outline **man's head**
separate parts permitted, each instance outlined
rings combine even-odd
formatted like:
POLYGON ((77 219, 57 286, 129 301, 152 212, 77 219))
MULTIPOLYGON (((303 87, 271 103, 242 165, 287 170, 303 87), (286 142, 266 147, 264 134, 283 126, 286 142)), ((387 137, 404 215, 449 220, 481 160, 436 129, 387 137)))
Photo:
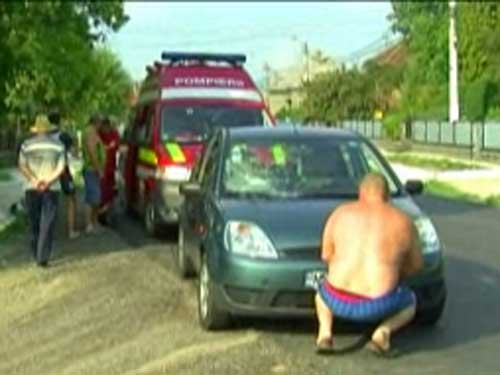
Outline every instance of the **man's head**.
POLYGON ((89 125, 96 128, 97 130, 102 124, 102 116, 98 114, 95 114, 91 116, 89 120, 89 125))
POLYGON ((359 200, 367 202, 384 202, 388 200, 389 196, 389 190, 388 186, 387 181, 383 175, 379 173, 368 173, 363 179, 359 187, 359 200))
POLYGON ((104 116, 102 119, 101 126, 103 129, 104 130, 110 130, 111 128, 112 127, 110 118, 108 116, 104 116))
POLYGON ((30 129, 31 132, 35 134, 44 134, 49 132, 54 129, 53 128, 46 115, 40 115, 36 117, 35 123, 30 129))
POLYGON ((61 117, 60 113, 57 109, 53 109, 49 112, 48 117, 48 119, 52 125, 59 127, 60 125, 61 117))

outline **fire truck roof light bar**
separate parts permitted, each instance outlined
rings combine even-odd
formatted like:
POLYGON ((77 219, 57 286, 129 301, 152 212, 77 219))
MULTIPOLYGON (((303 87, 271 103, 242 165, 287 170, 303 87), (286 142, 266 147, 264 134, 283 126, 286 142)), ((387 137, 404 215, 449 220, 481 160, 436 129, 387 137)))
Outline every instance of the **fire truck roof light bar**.
POLYGON ((224 62, 235 65, 243 65, 246 61, 246 55, 240 54, 223 54, 201 53, 195 53, 173 52, 162 52, 161 57, 163 61, 168 61, 172 63, 184 61, 199 61, 203 62, 207 61, 218 62, 224 62))

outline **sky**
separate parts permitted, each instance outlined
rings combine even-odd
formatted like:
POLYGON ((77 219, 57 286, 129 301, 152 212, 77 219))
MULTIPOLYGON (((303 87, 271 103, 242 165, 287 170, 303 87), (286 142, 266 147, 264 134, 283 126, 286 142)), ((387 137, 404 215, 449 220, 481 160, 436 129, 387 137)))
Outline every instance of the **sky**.
POLYGON ((164 2, 125 2, 125 11, 131 19, 119 32, 110 36, 108 44, 118 55, 134 80, 144 79, 146 66, 159 59, 162 51, 218 52, 225 53, 243 53, 247 55, 246 68, 257 82, 264 77, 264 64, 268 63, 273 69, 282 69, 300 61, 305 41, 311 51, 318 49, 337 60, 349 63, 357 62, 353 58, 381 45, 385 46, 395 37, 390 31, 390 24, 386 17, 392 12, 390 2, 351 2, 164 2))

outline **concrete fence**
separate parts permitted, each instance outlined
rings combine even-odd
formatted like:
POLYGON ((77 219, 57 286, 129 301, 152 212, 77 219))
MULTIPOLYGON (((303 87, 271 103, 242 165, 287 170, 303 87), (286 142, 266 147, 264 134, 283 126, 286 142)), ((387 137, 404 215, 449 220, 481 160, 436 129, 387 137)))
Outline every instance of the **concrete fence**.
MULTIPOLYGON (((479 151, 487 151, 500 152, 500 122, 486 122, 482 123, 460 122, 453 124, 446 122, 432 121, 415 121, 406 125, 402 124, 402 138, 417 143, 429 145, 452 146, 462 148, 476 149, 479 151)), ((342 128, 353 130, 371 139, 385 139, 386 137, 381 122, 375 121, 345 121, 340 124, 342 128)))

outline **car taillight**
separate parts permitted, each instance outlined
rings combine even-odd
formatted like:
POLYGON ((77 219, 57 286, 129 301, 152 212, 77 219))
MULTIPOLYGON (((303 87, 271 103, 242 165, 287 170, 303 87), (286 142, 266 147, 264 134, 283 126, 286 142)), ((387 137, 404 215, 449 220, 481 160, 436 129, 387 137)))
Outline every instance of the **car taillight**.
POLYGON ((162 166, 158 166, 156 173, 156 177, 159 179, 173 181, 185 181, 189 180, 191 173, 191 169, 186 166, 180 165, 166 165, 162 166))
POLYGON ((185 150, 182 146, 175 142, 170 141, 166 143, 165 142, 163 150, 159 152, 161 156, 158 160, 158 163, 156 171, 156 178, 164 180, 174 181, 178 181, 180 182, 189 180, 192 168, 191 158, 191 153, 189 150, 185 150))

